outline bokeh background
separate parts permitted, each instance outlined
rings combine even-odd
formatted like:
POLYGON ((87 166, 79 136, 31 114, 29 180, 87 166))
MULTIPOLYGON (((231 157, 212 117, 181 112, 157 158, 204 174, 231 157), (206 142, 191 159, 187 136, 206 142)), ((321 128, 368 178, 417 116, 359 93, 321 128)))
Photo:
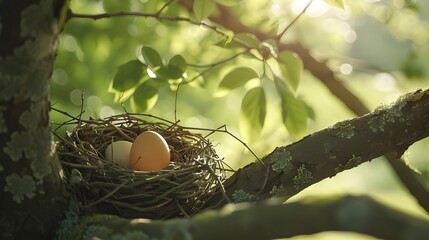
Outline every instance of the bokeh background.
MULTIPOLYGON (((283 42, 301 42, 317 58, 326 60, 326 64, 342 79, 344 84, 372 110, 380 104, 389 104, 402 94, 420 88, 429 87, 429 1, 407 0, 379 0, 345 1, 345 9, 341 10, 331 7, 321 0, 314 0, 307 12, 283 37, 283 42)), ((112 90, 111 83, 117 67, 130 59, 141 58, 140 49, 143 44, 151 46, 159 52, 165 60, 179 53, 191 64, 212 63, 231 56, 234 52, 215 45, 222 38, 211 30, 183 22, 160 22, 152 18, 132 17, 118 17, 95 20, 83 19, 71 19, 66 25, 62 34, 51 85, 52 106, 76 116, 84 109, 83 117, 104 117, 128 111, 136 111, 125 97, 112 90)), ((215 97, 216 87, 228 70, 238 66, 250 66, 260 71, 260 66, 249 58, 241 57, 205 73, 202 86, 181 86, 175 102, 176 93, 167 87, 160 89, 158 102, 148 113, 172 120, 177 117, 182 125, 205 128, 216 128, 226 124, 231 133, 240 138, 238 123, 241 100, 251 84, 222 97, 215 97)), ((383 159, 375 159, 308 188, 289 201, 297 200, 305 196, 337 194, 369 194, 388 204, 408 212, 425 217, 424 213, 404 188, 383 159)), ((243 24, 263 32, 274 32, 282 29, 300 13, 308 1, 300 0, 248 0, 240 2, 231 8, 243 24)), ((315 119, 309 119, 308 134, 355 116, 322 85, 319 80, 304 71, 297 93, 314 111, 315 119)), ((281 122, 280 101, 272 84, 267 83, 263 86, 268 92, 268 106, 266 122, 261 137, 247 144, 261 157, 272 151, 276 146, 285 145, 295 141, 281 122)), ((93 14, 105 12, 132 11, 155 12, 167 1, 143 0, 72 0, 71 5, 72 12, 93 14)), ((219 155, 235 169, 255 160, 245 147, 227 134, 217 132, 211 138, 219 155)), ((404 156, 408 163, 428 178, 429 164, 429 138, 416 143, 407 150, 404 156)), ((373 239, 355 234, 324 233, 308 237, 297 237, 293 239, 373 239)), ((168 16, 181 16, 193 18, 192 13, 175 1, 163 12, 168 16)), ((67 120, 67 116, 52 111, 52 119, 54 126, 67 120)))

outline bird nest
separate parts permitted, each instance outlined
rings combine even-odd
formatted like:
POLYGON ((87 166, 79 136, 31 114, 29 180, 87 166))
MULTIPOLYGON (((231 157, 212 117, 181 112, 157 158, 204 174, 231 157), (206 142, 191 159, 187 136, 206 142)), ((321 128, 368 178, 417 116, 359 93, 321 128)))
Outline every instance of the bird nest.
POLYGON ((127 113, 102 119, 83 120, 75 118, 63 124, 76 124, 74 130, 63 135, 54 132, 58 139, 57 150, 67 181, 69 190, 80 205, 82 211, 88 213, 109 213, 129 218, 142 217, 154 219, 161 219, 191 215, 204 208, 205 204, 215 193, 218 188, 222 189, 222 182, 225 178, 226 165, 216 153, 210 141, 199 133, 194 133, 176 123, 150 115, 136 114, 127 113), (169 147, 171 157, 169 166, 163 170, 149 172, 137 171, 122 167, 106 160, 104 153, 107 146, 114 141, 121 140, 133 141, 141 133, 148 130, 157 132, 165 139, 169 147))

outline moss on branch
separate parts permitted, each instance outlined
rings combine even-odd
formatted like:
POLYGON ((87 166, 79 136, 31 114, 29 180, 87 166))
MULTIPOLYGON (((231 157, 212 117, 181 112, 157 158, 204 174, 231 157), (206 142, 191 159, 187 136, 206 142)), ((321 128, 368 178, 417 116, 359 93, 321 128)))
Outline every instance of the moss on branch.
MULTIPOLYGON (((296 194, 305 188, 326 178, 331 177, 340 172, 354 167, 390 152, 396 152, 401 153, 410 145, 419 140, 429 136, 429 90, 425 89, 404 95, 391 105, 378 108, 373 112, 364 116, 340 122, 333 127, 312 134, 299 141, 287 146, 279 147, 261 160, 269 166, 268 171, 254 163, 250 164, 239 170, 229 179, 225 183, 225 189, 229 197, 238 190, 254 195, 256 200, 262 200, 272 197, 274 192, 276 196, 280 195, 286 199, 296 194), (373 131, 374 126, 370 124, 374 119, 383 119, 383 131, 373 131), (282 186, 281 191, 277 191, 278 186, 282 186), (263 179, 267 178, 266 185, 263 179)), ((219 203, 221 196, 212 198, 213 202, 206 204, 209 207, 219 203)))
POLYGON ((328 231, 340 231, 361 233, 383 239, 423 239, 429 235, 429 220, 415 217, 386 206, 366 196, 333 196, 321 198, 309 198, 296 202, 283 204, 279 201, 271 200, 257 204, 251 204, 247 203, 235 205, 229 205, 220 210, 210 210, 196 215, 190 219, 181 219, 158 221, 152 221, 145 219, 130 219, 115 218, 97 221, 86 227, 85 236, 102 237, 108 232, 110 236, 102 239, 116 239, 120 236, 132 235, 147 236, 158 239, 191 239, 195 240, 202 239, 206 240, 217 239, 266 239, 283 238, 301 235, 308 235, 328 231))

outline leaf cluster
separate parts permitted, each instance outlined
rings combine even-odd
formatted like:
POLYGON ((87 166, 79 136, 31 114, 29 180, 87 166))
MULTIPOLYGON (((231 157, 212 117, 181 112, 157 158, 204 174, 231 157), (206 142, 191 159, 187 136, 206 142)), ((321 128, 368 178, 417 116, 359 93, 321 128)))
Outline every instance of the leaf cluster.
POLYGON ((142 112, 150 110, 155 104, 158 99, 158 92, 159 88, 178 84, 181 80, 185 78, 184 74, 187 68, 187 64, 184 58, 180 55, 175 55, 167 61, 164 61, 156 50, 149 46, 143 45, 141 49, 141 54, 143 61, 137 59, 131 60, 119 66, 113 79, 112 87, 119 97, 126 95, 131 95, 131 101, 135 109, 142 112))

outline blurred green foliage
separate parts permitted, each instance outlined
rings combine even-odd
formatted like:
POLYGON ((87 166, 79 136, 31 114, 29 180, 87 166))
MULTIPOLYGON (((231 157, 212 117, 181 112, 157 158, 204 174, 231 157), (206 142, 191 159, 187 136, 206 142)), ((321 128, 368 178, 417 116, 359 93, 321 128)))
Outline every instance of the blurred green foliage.
MULTIPOLYGON (((323 128, 351 115, 340 114, 343 108, 334 98, 322 106, 317 99, 331 97, 324 89, 318 90, 307 73, 302 74, 302 61, 291 53, 283 52, 276 56, 276 46, 259 40, 249 33, 234 33, 234 42, 226 43, 224 37, 212 30, 183 21, 159 21, 155 18, 124 16, 94 20, 74 18, 68 22, 61 37, 52 86, 52 100, 54 107, 65 110, 73 115, 77 115, 84 99, 85 116, 102 117, 125 111, 123 107, 129 111, 147 111, 170 119, 179 118, 183 123, 201 127, 213 128, 226 124, 236 134, 241 102, 247 91, 261 85, 266 92, 267 104, 266 110, 269 120, 265 121, 259 140, 270 136, 270 145, 265 140, 252 143, 258 152, 263 153, 279 143, 301 137, 307 133, 323 128), (338 105, 336 113, 326 114, 325 109, 331 109, 333 104, 338 105), (277 129, 282 122, 288 128, 274 133, 270 129, 277 129), (180 82, 188 83, 181 86, 176 99, 176 90, 180 82), (316 114, 314 120, 307 121, 307 117, 316 114), (279 81, 277 77, 284 78, 286 85, 279 81), (144 67, 149 63, 149 71, 144 67), (254 77, 259 81, 249 81, 254 77)), ((349 2, 342 10, 325 6, 322 1, 314 1, 306 13, 284 36, 283 42, 300 42, 325 59, 330 67, 344 77, 346 83, 359 94, 364 102, 372 107, 390 100, 401 93, 419 86, 424 86, 427 81, 427 70, 424 65, 429 55, 427 40, 429 36, 427 28, 428 4, 424 2, 411 4, 410 1, 393 0, 378 2, 349 2), (399 23, 410 19, 411 28, 399 23)), ((274 33, 282 30, 300 13, 299 8, 304 3, 297 1, 235 1, 227 4, 223 1, 216 2, 231 6, 232 10, 244 24, 264 33, 274 33)), ((176 1, 134 1, 93 0, 89 1, 73 1, 71 5, 72 12, 94 14, 108 12, 128 11, 155 13, 165 6, 161 16, 199 19, 176 1)), ((54 122, 65 121, 65 116, 53 113, 54 122)), ((217 27, 226 34, 231 34, 221 26, 217 27)), ((216 16, 216 8, 212 14, 216 16)))
MULTIPOLYGON (((159 20, 154 17, 121 16, 95 20, 78 18, 69 19, 60 38, 60 45, 52 78, 51 93, 53 106, 76 116, 84 109, 84 117, 103 117, 126 111, 146 112, 172 120, 179 119, 181 124, 194 127, 213 128, 226 124, 232 133, 246 140, 258 155, 266 154, 276 146, 287 144, 306 135, 353 116, 322 84, 305 70, 302 60, 290 52, 278 52, 275 41, 262 41, 250 33, 233 33, 225 27, 211 22, 205 18, 218 15, 218 4, 225 6, 246 26, 258 32, 274 36, 283 30, 299 15, 307 1, 299 0, 234 1, 216 0, 195 1, 191 6, 193 13, 179 1, 131 0, 75 0, 70 3, 72 12, 84 14, 115 13, 120 11, 156 14, 161 9, 160 17, 180 17, 214 26, 217 31, 188 21, 176 20, 159 20)), ((427 64, 429 60, 429 2, 401 0, 362 1, 342 1, 328 1, 333 7, 320 0, 314 0, 306 12, 281 38, 282 43, 300 43, 309 49, 316 58, 323 60, 370 109, 382 103, 388 103, 401 94, 419 87, 427 87, 429 80, 427 64)), ((398 184, 386 169, 383 162, 364 166, 348 171, 344 178, 338 177, 324 185, 326 192, 337 191, 359 192, 364 191, 384 192, 398 191, 398 184), (362 180, 369 172, 380 171, 376 181, 362 180), (328 186, 338 186, 331 190, 328 186)), ((222 143, 219 151, 233 167, 238 167, 253 159, 241 144, 225 134, 215 134, 212 141, 222 143)), ((428 144, 426 140, 409 149, 409 161, 426 174, 429 168, 428 144)), ((53 111, 52 116, 54 123, 64 122, 68 117, 53 111)))

